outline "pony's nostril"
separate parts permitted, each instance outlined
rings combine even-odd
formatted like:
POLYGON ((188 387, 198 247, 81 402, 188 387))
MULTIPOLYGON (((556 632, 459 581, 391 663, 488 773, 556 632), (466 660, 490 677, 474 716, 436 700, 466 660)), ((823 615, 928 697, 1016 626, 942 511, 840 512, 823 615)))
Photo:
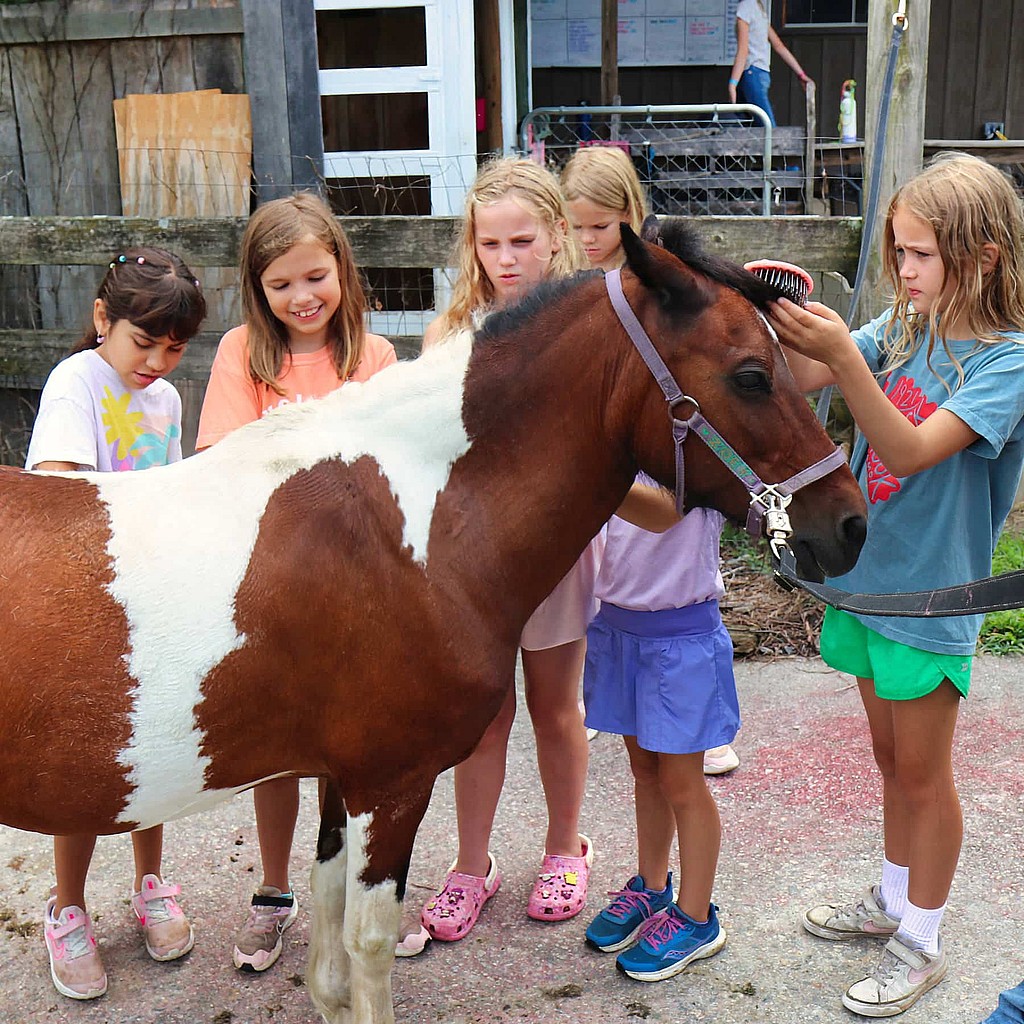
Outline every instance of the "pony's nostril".
POLYGON ((844 518, 840 525, 840 535, 845 543, 856 546, 858 550, 862 547, 866 538, 867 528, 866 516, 855 515, 844 518))

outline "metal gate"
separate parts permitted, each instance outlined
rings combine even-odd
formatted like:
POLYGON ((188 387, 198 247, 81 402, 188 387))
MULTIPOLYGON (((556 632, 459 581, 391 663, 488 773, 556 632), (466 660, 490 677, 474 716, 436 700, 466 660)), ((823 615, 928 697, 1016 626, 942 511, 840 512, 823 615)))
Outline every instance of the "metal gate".
POLYGON ((600 145, 620 147, 630 156, 648 195, 653 213, 689 215, 763 215, 806 212, 806 199, 813 176, 813 147, 808 161, 808 135, 803 127, 773 127, 762 109, 750 104, 711 104, 682 106, 592 106, 536 108, 523 121, 520 140, 523 153, 558 172, 579 147, 600 145))

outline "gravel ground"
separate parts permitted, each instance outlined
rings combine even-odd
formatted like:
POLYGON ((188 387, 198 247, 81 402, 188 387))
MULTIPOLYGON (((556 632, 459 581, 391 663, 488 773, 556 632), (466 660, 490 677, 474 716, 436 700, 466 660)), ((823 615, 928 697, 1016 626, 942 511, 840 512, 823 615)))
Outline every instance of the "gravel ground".
MULTIPOLYGON (((723 953, 662 984, 643 985, 616 974, 611 959, 585 949, 581 939, 587 916, 554 927, 525 917, 526 900, 541 853, 544 819, 529 724, 520 719, 514 731, 508 784, 499 811, 493 846, 505 882, 469 939, 453 945, 434 944, 420 958, 397 962, 393 973, 397 1020, 406 1024, 502 1024, 506 1022, 714 1022, 718 1024, 831 1024, 856 1020, 839 1005, 839 993, 868 968, 879 951, 869 943, 831 944, 803 934, 796 921, 807 904, 854 894, 879 871, 880 792, 868 750, 866 729, 852 682, 826 669, 816 659, 793 658, 737 664, 744 724, 736 745, 743 762, 733 775, 710 781, 722 812, 725 833, 716 896, 730 939, 723 953)), ((88 889, 111 986, 105 998, 82 1005, 58 996, 50 983, 39 921, 51 878, 49 839, 0 827, 0 1024, 139 1024, 159 1021, 168 1024, 316 1024, 303 982, 309 919, 304 912, 289 933, 280 963, 264 975, 244 976, 230 967, 230 940, 255 882, 257 857, 250 798, 243 796, 203 815, 171 824, 167 830, 167 871, 186 889, 183 899, 198 932, 195 950, 179 963, 160 965, 148 960, 132 923, 127 900, 131 848, 125 836, 100 840, 88 889)), ((973 695, 962 713, 955 755, 968 832, 945 929, 951 976, 903 1018, 910 1024, 975 1024, 994 1007, 998 991, 1024 976, 1019 920, 1024 848, 1024 660, 979 658, 973 695)), ((597 848, 590 912, 634 870, 630 779, 619 739, 603 734, 593 741, 584 826, 597 848)), ((417 905, 439 883, 454 851, 451 773, 439 779, 415 852, 409 893, 417 905)), ((303 804, 294 860, 296 891, 308 910, 308 872, 315 840, 315 783, 303 783, 303 804)))

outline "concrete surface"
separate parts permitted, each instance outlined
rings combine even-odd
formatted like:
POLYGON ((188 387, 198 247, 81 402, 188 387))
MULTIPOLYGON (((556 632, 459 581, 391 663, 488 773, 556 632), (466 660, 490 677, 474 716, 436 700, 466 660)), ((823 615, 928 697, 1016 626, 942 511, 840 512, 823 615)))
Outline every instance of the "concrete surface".
MULTIPOLYGON (((619 887, 634 869, 630 778, 620 740, 607 734, 595 738, 583 822, 598 851, 587 912, 559 926, 534 923, 525 916, 526 899, 540 858, 544 819, 531 736, 524 714, 517 723, 493 847, 506 881, 467 941, 432 945, 421 958, 396 962, 394 981, 397 1019, 405 1024, 503 1024, 507 1022, 715 1022, 719 1024, 827 1024, 857 1020, 840 1006, 839 994, 870 967, 879 950, 868 942, 832 944, 801 933, 797 916, 814 901, 852 896, 881 870, 879 789, 867 744, 867 730, 853 683, 811 659, 737 664, 744 724, 736 745, 743 763, 733 775, 712 781, 725 831, 716 897, 730 940, 723 953, 664 983, 644 985, 617 975, 611 959, 584 948, 581 932, 608 888, 619 887)), ((255 882, 256 847, 250 799, 245 796, 204 815, 169 825, 166 870, 186 888, 183 900, 196 925, 197 946, 186 960, 162 966, 149 960, 135 931, 126 897, 131 878, 130 845, 125 836, 100 840, 88 890, 111 986, 105 998, 81 1005, 57 996, 50 983, 39 921, 51 878, 49 839, 0 828, 0 1024, 131 1024, 156 1021, 172 1024, 316 1024, 303 982, 309 922, 305 913, 289 933, 281 961, 264 975, 241 975, 230 966, 231 939, 255 882)), ((943 935, 951 960, 949 978, 902 1018, 910 1024, 976 1024, 994 1007, 998 991, 1024 977, 1019 908, 1024 870, 1024 660, 979 658, 972 697, 963 708, 956 746, 958 781, 965 808, 966 838, 943 935)), ((454 851, 451 773, 440 779, 417 845, 409 893, 417 905, 439 883, 454 851)), ((305 783, 294 865, 295 890, 308 909, 308 873, 315 841, 315 783, 305 783)))

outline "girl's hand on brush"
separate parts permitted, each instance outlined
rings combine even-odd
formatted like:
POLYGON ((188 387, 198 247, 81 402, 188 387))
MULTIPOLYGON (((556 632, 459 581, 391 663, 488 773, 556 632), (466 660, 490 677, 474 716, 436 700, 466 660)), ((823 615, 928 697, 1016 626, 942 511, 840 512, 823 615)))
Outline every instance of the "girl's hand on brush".
POLYGON ((835 363, 852 348, 856 349, 845 322, 835 311, 820 303, 812 302, 803 307, 783 298, 769 306, 769 320, 782 343, 803 355, 835 368, 835 363))

